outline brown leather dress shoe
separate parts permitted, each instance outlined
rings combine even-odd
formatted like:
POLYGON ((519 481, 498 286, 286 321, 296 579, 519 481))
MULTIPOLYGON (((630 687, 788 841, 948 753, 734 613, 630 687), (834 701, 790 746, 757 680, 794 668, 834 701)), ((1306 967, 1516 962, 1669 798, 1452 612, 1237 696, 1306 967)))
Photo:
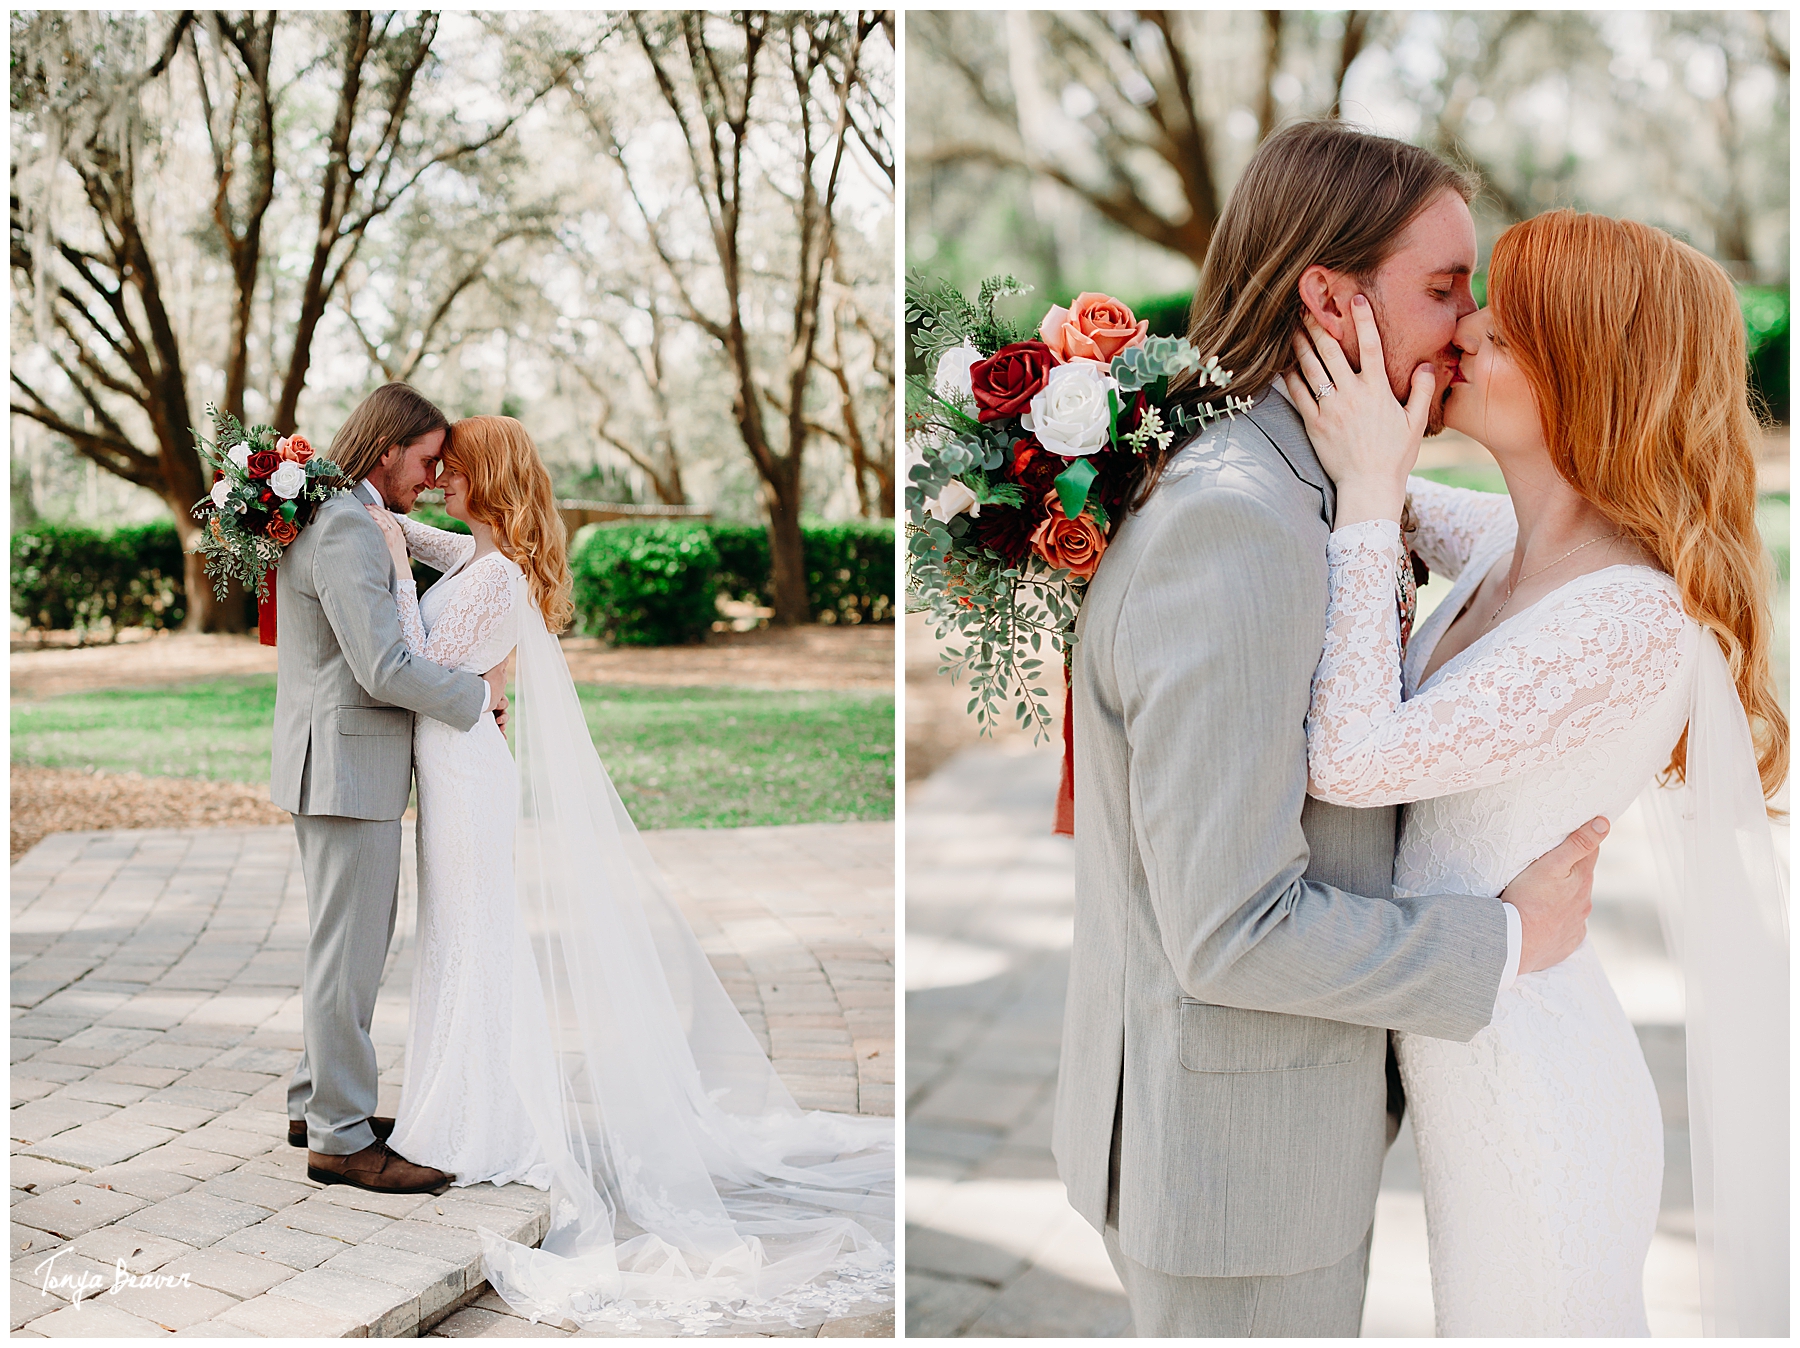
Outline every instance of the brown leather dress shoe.
MULTIPOLYGON (((289 1120, 288 1143, 292 1147, 304 1149, 308 1147, 307 1127, 304 1120, 289 1120)), ((387 1140, 391 1135, 395 1126, 395 1119, 376 1116, 368 1120, 377 1140, 387 1140)))
POLYGON ((369 1147, 348 1156, 331 1156, 308 1150, 308 1178, 322 1184, 347 1184, 373 1192, 398 1194, 441 1193, 455 1177, 449 1173, 410 1162, 391 1151, 385 1141, 378 1140, 369 1147))

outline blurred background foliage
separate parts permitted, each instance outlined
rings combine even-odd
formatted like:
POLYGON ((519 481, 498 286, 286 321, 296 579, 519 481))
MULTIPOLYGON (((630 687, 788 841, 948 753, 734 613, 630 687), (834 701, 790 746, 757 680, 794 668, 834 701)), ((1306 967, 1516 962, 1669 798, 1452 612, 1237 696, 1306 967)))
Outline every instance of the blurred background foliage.
MULTIPOLYGON (((189 508, 207 485, 191 444, 208 402, 327 447, 345 414, 377 384, 403 378, 456 417, 497 411, 527 424, 564 496, 699 508, 770 532, 780 617, 800 621, 805 607, 799 520, 891 517, 893 413, 893 13, 125 12, 32 11, 11 14, 11 502, 14 524, 169 521, 190 542, 189 508)), ((188 563, 184 622, 211 631, 242 626, 244 605, 215 607, 188 563)))
POLYGON ((907 15, 907 264, 973 292, 983 277, 1004 270, 1037 287, 1019 316, 1092 289, 1122 297, 1159 331, 1178 332, 1214 224, 1242 167, 1265 136, 1291 119, 1330 115, 1423 145, 1480 173, 1485 187, 1475 206, 1481 261, 1506 225, 1561 205, 1641 220, 1668 230, 1716 258, 1740 284, 1759 386, 1779 421, 1788 419, 1789 20, 1786 12, 1085 11, 913 12, 907 15))

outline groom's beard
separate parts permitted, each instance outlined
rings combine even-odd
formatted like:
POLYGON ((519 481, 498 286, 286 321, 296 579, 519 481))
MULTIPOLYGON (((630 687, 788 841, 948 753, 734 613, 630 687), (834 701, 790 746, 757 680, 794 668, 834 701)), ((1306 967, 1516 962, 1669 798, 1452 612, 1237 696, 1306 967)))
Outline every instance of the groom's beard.
POLYGON ((1424 433, 1428 437, 1439 435, 1446 428, 1446 412, 1447 402, 1452 386, 1447 386, 1442 393, 1435 396, 1432 400, 1424 433))

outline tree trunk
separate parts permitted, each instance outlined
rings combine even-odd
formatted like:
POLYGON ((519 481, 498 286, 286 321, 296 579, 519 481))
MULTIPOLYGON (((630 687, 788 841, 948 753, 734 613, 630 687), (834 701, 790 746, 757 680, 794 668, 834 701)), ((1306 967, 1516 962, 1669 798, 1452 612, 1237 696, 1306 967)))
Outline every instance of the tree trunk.
POLYGON ((765 484, 763 493, 768 512, 775 612, 774 621, 777 625, 797 625, 811 620, 801 527, 799 465, 791 460, 779 460, 779 470, 765 484))
POLYGON ((248 628, 248 597, 242 587, 233 580, 223 601, 215 599, 210 578, 206 574, 203 555, 193 549, 200 529, 189 512, 192 502, 180 502, 170 499, 168 503, 175 517, 175 525, 184 553, 184 587, 187 600, 187 612, 182 631, 241 633, 248 628))

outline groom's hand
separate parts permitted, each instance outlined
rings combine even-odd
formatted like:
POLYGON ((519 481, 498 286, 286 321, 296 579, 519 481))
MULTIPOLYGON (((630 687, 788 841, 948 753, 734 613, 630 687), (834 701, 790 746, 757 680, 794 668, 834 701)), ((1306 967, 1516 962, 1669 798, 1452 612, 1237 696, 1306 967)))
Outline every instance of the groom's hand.
POLYGON ((507 701, 505 694, 510 656, 482 676, 490 686, 490 704, 489 709, 494 715, 498 727, 504 731, 506 725, 507 701))
POLYGON ((1521 922, 1520 975, 1548 968, 1567 958, 1583 941, 1591 905, 1593 875, 1601 842, 1611 824, 1602 816, 1587 823, 1520 873, 1500 896, 1518 911, 1521 922))

